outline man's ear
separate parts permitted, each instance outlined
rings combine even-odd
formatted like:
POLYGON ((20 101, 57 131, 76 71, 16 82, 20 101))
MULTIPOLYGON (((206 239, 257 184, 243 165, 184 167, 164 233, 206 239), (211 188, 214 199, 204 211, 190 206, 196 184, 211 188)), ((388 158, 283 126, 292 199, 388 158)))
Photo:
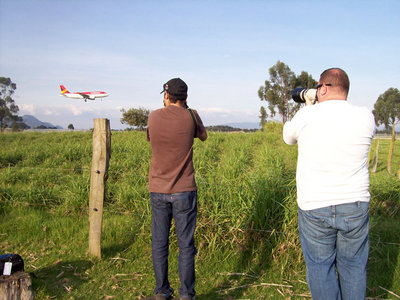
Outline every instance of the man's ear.
POLYGON ((164 92, 164 98, 163 100, 164 106, 168 106, 170 104, 169 95, 167 92, 164 92))
POLYGON ((328 91, 328 87, 324 86, 323 85, 320 89, 320 94, 324 96, 325 95, 326 95, 328 91))

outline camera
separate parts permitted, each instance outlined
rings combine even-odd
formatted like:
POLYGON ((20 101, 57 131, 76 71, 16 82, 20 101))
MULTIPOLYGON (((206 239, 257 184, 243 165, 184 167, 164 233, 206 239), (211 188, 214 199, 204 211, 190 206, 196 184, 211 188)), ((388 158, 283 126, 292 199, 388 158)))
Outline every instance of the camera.
POLYGON ((314 102, 318 101, 317 96, 317 89, 311 89, 299 87, 300 88, 295 88, 292 93, 292 98, 295 102, 300 103, 305 103, 307 99, 308 100, 313 103, 316 103, 314 102))

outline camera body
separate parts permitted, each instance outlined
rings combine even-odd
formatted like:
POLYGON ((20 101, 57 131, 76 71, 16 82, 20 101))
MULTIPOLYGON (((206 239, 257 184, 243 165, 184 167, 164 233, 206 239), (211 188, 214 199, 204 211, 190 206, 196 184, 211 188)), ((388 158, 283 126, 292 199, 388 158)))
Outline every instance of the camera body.
POLYGON ((316 103, 314 102, 318 101, 317 94, 317 89, 311 89, 299 87, 300 88, 295 88, 292 93, 292 98, 295 102, 300 103, 305 103, 307 100, 313 103, 316 103))

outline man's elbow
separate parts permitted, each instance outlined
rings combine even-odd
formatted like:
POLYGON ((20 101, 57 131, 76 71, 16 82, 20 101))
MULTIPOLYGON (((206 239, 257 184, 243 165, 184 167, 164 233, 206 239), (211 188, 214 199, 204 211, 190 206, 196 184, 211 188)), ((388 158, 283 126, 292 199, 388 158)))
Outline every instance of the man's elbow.
POLYGON ((205 131, 203 132, 202 132, 198 138, 202 141, 205 141, 208 137, 207 132, 205 131))
POLYGON ((284 142, 288 145, 295 145, 297 142, 297 140, 283 136, 283 138, 284 142))

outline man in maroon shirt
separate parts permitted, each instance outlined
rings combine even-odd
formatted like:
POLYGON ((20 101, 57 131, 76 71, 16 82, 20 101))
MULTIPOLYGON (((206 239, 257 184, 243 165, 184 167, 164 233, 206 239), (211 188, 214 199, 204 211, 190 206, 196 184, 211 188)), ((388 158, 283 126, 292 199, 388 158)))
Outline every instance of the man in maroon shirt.
POLYGON ((178 268, 181 285, 179 292, 181 299, 194 299, 195 291, 195 276, 194 259, 196 252, 194 244, 194 234, 196 225, 197 203, 197 190, 192 159, 193 155, 193 142, 196 137, 203 141, 207 140, 207 133, 201 120, 196 111, 188 109, 186 101, 188 89, 186 83, 179 78, 170 79, 163 87, 164 99, 164 108, 153 111, 148 118, 147 137, 151 144, 152 158, 149 174, 149 187, 152 210, 152 255, 156 284, 154 292, 157 300, 172 298, 173 290, 169 284, 168 275, 169 233, 173 216, 175 222, 179 251, 178 268))

